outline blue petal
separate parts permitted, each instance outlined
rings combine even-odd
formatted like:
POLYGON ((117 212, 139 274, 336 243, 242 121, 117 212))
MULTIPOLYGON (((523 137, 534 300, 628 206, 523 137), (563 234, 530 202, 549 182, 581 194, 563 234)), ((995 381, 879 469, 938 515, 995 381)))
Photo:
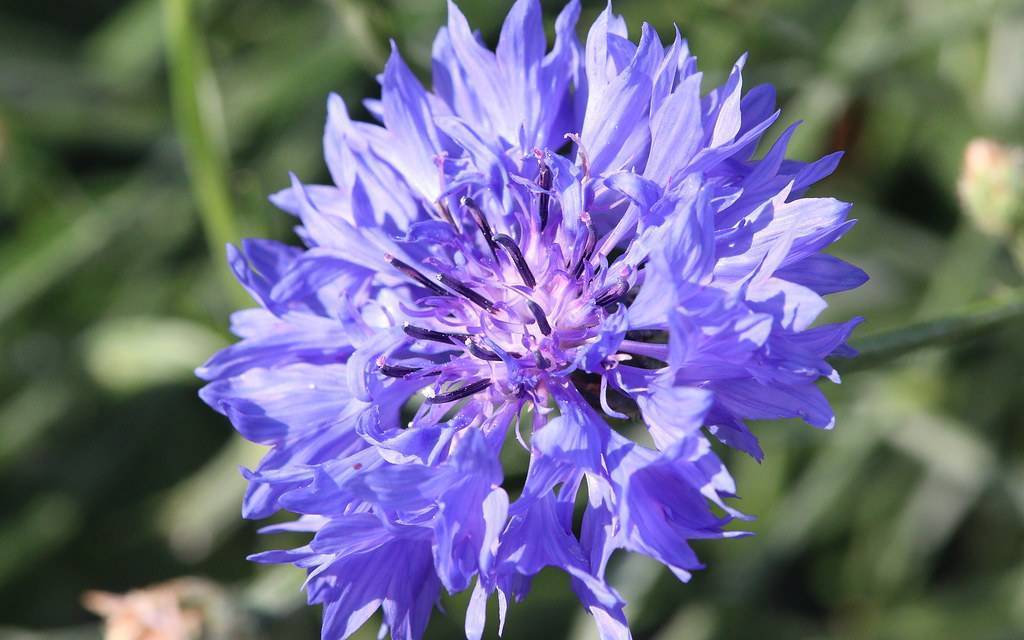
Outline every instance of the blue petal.
POLYGON ((525 134, 527 139, 533 141, 537 139, 537 128, 542 110, 546 105, 546 99, 553 99, 553 95, 540 94, 537 90, 540 83, 541 66, 546 50, 546 42, 539 0, 517 0, 510 10, 503 25, 495 53, 498 68, 506 83, 506 88, 512 101, 505 106, 516 114, 515 120, 526 129, 525 134))
POLYGON ((721 101, 712 131, 709 147, 713 148, 720 147, 729 142, 733 141, 740 130, 742 118, 740 103, 742 88, 742 68, 745 55, 733 68, 725 86, 720 89, 721 101))
POLYGON ((336 427, 352 429, 355 425, 354 419, 369 406, 354 400, 347 392, 345 385, 345 365, 314 365, 299 363, 272 369, 251 369, 236 377, 218 380, 201 389, 200 395, 207 404, 230 417, 237 430, 248 439, 258 443, 271 444, 299 435, 306 431, 336 427))
POLYGON ((396 48, 392 46, 392 52, 385 69, 382 85, 382 97, 384 121, 392 136, 393 143, 401 150, 394 158, 405 180, 417 188, 421 194, 430 200, 435 200, 441 191, 435 159, 443 150, 442 142, 433 122, 433 117, 427 95, 422 86, 405 64, 396 48))
POLYGON ((652 138, 651 150, 644 173, 645 177, 663 185, 680 170, 687 166, 696 153, 702 140, 703 134, 700 92, 701 74, 696 74, 685 79, 675 91, 665 99, 658 110, 652 114, 650 125, 652 138))
POLYGON ((682 290, 688 286, 703 284, 707 281, 714 263, 714 245, 713 212, 707 200, 707 191, 702 191, 695 200, 681 199, 673 204, 665 223, 649 232, 653 246, 650 252, 650 261, 645 270, 645 281, 629 310, 630 328, 641 328, 661 325, 666 320, 669 310, 681 302, 682 290))
POLYGON ((821 428, 831 428, 835 421, 834 415, 822 392, 812 384, 786 386, 776 385, 765 385, 753 380, 733 380, 726 383, 712 385, 716 401, 737 417, 749 419, 774 419, 799 417, 813 426, 821 428))
POLYGON ((651 132, 645 121, 649 106, 653 86, 651 74, 660 61, 662 50, 653 31, 645 27, 643 36, 634 56, 628 67, 608 82, 598 94, 594 90, 594 83, 590 84, 590 94, 580 136, 589 158, 590 170, 595 173, 608 173, 619 170, 643 169, 643 158, 650 143, 651 132))
MULTIPOLYGON (((486 117, 492 127, 508 140, 517 140, 518 126, 511 118, 507 107, 511 102, 494 54, 480 44, 474 36, 465 17, 456 5, 449 0, 447 37, 453 56, 464 79, 465 91, 474 95, 478 110, 486 113, 486 117)), ((458 76, 453 74, 453 80, 459 80, 458 76)))
POLYGON ((713 396, 708 390, 691 387, 675 386, 665 380, 661 380, 644 392, 637 395, 636 400, 644 418, 644 422, 651 434, 657 447, 664 450, 676 442, 697 432, 701 428, 705 416, 712 404, 713 396))
POLYGON ((559 460, 569 462, 577 468, 592 471, 599 471, 603 466, 603 453, 610 431, 607 424, 586 402, 575 389, 571 388, 552 392, 562 414, 534 432, 531 439, 531 445, 540 454, 559 460))
POLYGON ((247 329, 253 332, 243 340, 220 351, 196 370, 196 375, 206 381, 233 376, 252 368, 280 366, 294 362, 343 362, 353 350, 351 339, 345 326, 335 320, 311 315, 290 314, 286 319, 277 319, 256 325, 248 325, 247 329))
POLYGON ((436 533, 433 551, 438 576, 451 593, 467 588, 473 575, 479 570, 489 570, 498 549, 498 534, 504 529, 508 507, 508 496, 498 486, 501 481, 501 469, 494 452, 490 450, 483 436, 478 430, 471 429, 466 432, 453 461, 457 477, 439 498, 439 512, 434 523, 436 533))
POLYGON ((775 275, 780 278, 807 287, 819 295, 825 295, 849 290, 859 287, 868 281, 869 277, 863 270, 841 259, 825 254, 813 254, 799 261, 777 270, 775 275))

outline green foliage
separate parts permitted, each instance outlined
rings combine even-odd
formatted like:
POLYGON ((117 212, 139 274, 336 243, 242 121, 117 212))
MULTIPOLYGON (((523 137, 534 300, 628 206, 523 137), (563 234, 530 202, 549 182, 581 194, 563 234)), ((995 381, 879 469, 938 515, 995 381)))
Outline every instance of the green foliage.
MULTIPOLYGON (((70 3, 45 0, 0 8, 0 493, 0 628, 0 638, 96 638, 99 627, 78 602, 86 589, 123 591, 185 575, 202 575, 222 585, 260 639, 318 637, 317 612, 302 607, 298 570, 250 566, 244 555, 288 540, 262 540, 237 514, 243 484, 235 469, 259 456, 196 398, 191 368, 226 339, 227 316, 242 298, 224 269, 223 243, 256 234, 290 239, 289 222, 264 197, 285 185, 289 169, 311 182, 327 180, 319 146, 327 91, 340 91, 353 106, 371 96, 391 36, 420 71, 429 68, 430 39, 445 15, 442 1, 141 0, 70 3)), ((960 211, 955 191, 964 147, 978 135, 1024 144, 1024 0, 691 0, 622 0, 615 4, 635 28, 646 18, 666 36, 677 21, 712 80, 722 78, 740 52, 750 50, 747 85, 770 81, 780 89, 785 122, 806 119, 793 147, 803 160, 842 147, 849 155, 823 190, 853 202, 861 223, 836 250, 872 273, 870 284, 835 301, 834 316, 865 315, 864 359, 844 367, 844 385, 827 389, 839 419, 834 434, 791 424, 761 424, 767 463, 730 456, 756 537, 702 544, 697 549, 710 567, 685 586, 645 559, 617 559, 611 568, 639 638, 1008 638, 1024 636, 1024 359, 1021 278, 1005 241, 977 233, 960 211), (941 347, 897 355, 942 339, 941 347)), ((593 637, 562 577, 543 573, 530 600, 512 608, 505 638, 593 637)), ((506 3, 465 0, 463 8, 488 41, 494 41, 506 3)), ((446 603, 449 616, 435 616, 430 638, 459 637, 466 595, 446 603)), ((586 1, 584 24, 604 6, 586 1)))

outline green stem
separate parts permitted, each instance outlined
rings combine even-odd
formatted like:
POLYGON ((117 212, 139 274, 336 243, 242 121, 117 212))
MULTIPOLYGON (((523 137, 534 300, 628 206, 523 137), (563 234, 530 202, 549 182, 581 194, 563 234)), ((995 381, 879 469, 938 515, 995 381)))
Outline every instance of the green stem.
POLYGON ((225 142, 224 119, 215 77, 193 20, 191 0, 163 0, 164 31, 172 108, 179 139, 190 175, 192 191, 197 202, 202 225, 212 259, 217 264, 228 291, 240 301, 244 299, 241 289, 236 285, 224 259, 225 245, 238 240, 228 183, 228 155, 225 142))
POLYGON ((873 335, 853 342, 852 346, 861 353, 855 360, 838 360, 834 363, 841 373, 871 368, 885 363, 911 351, 925 347, 949 344, 994 328, 1004 323, 1024 318, 1024 291, 1016 291, 1011 294, 972 304, 937 319, 919 322, 873 335))

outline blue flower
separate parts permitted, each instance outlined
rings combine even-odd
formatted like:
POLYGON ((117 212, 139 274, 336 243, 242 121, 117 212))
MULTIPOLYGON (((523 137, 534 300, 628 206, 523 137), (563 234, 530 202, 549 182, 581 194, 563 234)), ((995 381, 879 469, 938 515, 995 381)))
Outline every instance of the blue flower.
POLYGON ((340 96, 329 97, 324 152, 334 185, 304 185, 296 178, 271 200, 297 219, 303 250, 262 239, 227 248, 230 266, 260 307, 235 313, 231 329, 242 339, 197 370, 209 383, 200 394, 248 439, 271 448, 256 470, 248 471, 244 516, 258 519, 283 509, 301 515, 294 523, 271 528, 311 532, 307 547, 255 555, 259 562, 289 562, 308 570, 308 600, 324 605, 324 638, 346 638, 379 608, 393 638, 420 638, 441 593, 473 589, 466 624, 467 638, 481 637, 487 598, 497 597, 501 612, 528 593, 531 578, 546 566, 564 570, 604 638, 629 638, 622 599, 604 580, 608 559, 618 549, 649 555, 686 581, 701 564, 686 541, 744 535, 726 525, 744 516, 727 503, 737 491, 710 440, 763 457, 747 420, 797 417, 821 429, 834 426, 834 414, 816 384, 821 377, 839 382, 828 356, 852 354, 844 342, 858 321, 811 327, 826 305, 823 296, 857 287, 867 279, 862 270, 821 252, 851 228, 847 202, 802 196, 808 187, 834 171, 838 153, 808 164, 784 159, 791 126, 755 161, 754 150, 779 114, 769 85, 743 91, 740 58, 724 85, 703 94, 696 63, 678 32, 667 47, 648 24, 635 45, 610 7, 594 23, 583 47, 574 36, 580 5, 572 1, 557 18, 554 45, 548 49, 538 0, 518 0, 506 20, 495 52, 484 48, 454 4, 433 46, 433 91, 427 92, 394 50, 381 78, 382 97, 366 104, 379 124, 352 121, 340 96), (505 488, 500 454, 529 458, 529 474, 515 499, 505 488), (642 423, 647 432, 620 429, 626 418, 642 423), (574 507, 585 495, 585 508, 574 527, 574 507))

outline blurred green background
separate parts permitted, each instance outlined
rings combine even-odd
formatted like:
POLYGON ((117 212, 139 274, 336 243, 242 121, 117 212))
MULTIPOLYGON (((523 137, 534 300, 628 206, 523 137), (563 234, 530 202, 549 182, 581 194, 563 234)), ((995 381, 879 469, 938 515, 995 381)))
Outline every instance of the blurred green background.
MULTIPOLYGON (((261 540, 238 513, 243 483, 236 466, 255 462, 260 452, 234 436, 227 422, 200 403, 191 369, 226 341, 227 313, 244 304, 240 288, 226 281, 222 243, 253 235, 291 239, 288 217, 274 210, 264 197, 285 185, 289 169, 310 183, 328 180, 320 149, 326 94, 335 89, 353 106, 379 94, 374 81, 392 36, 420 72, 428 67, 431 38, 446 14, 442 0, 152 0, 0 4, 0 604, 0 638, 99 638, 102 626, 80 603, 85 590, 125 591, 183 576, 205 577, 199 600, 213 638, 318 638, 319 611, 302 607, 299 569, 255 567, 244 556, 289 541, 261 540)), ((617 558, 611 569, 638 639, 785 638, 1024 638, 1024 324, 1018 315, 991 331, 856 372, 826 390, 836 405, 838 428, 832 433, 786 423, 759 425, 767 463, 729 456, 756 537, 697 544, 709 568, 685 586, 648 560, 617 558)), ((871 283, 833 301, 830 317, 867 316, 862 336, 1021 288, 1020 239, 977 232, 956 196, 964 149, 976 135, 1024 144, 1024 0, 622 0, 616 3, 635 33, 647 19, 667 38, 677 21, 712 83, 722 80, 736 57, 749 50, 746 83, 774 82, 784 106, 784 123, 806 120, 791 149, 802 160, 842 147, 849 152, 836 175, 817 191, 854 201, 860 224, 834 251, 870 272, 871 283)), ((527 602, 511 607, 505 638, 592 638, 563 576, 544 573, 527 602)), ((471 22, 493 44, 508 2, 462 1, 471 22)), ((466 598, 461 595, 432 620, 429 638, 459 638, 466 598)), ((588 25, 604 3, 586 1, 582 24, 588 25)), ((550 20, 561 3, 544 2, 550 20)))

